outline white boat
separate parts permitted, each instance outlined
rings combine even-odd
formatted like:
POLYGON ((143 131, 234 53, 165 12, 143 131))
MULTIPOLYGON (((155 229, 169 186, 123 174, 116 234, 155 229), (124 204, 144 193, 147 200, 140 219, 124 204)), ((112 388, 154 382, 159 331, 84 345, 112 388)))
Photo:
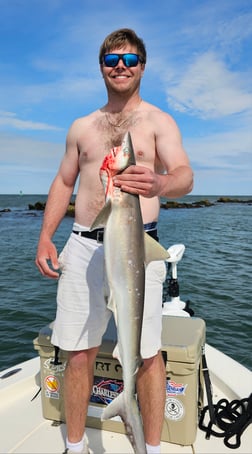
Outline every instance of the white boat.
MULTIPOLYGON (((45 416, 43 409, 43 385, 41 394, 39 392, 42 380, 41 375, 41 358, 38 356, 5 370, 0 373, 0 453, 44 454, 63 453, 65 449, 66 425, 45 416)), ((210 395, 215 406, 223 398, 229 403, 236 401, 238 410, 234 410, 234 418, 237 423, 239 413, 243 428, 237 429, 238 439, 235 432, 231 439, 227 434, 227 439, 233 446, 239 439, 240 433, 240 443, 233 451, 244 454, 252 454, 252 402, 248 400, 252 390, 252 372, 220 351, 205 343, 205 350, 212 388, 210 395)), ((224 443, 224 437, 219 437, 211 434, 210 438, 206 439, 206 432, 198 427, 196 427, 192 443, 184 444, 179 442, 161 441, 161 453, 206 454, 216 454, 229 453, 233 450, 224 443)), ((92 427, 87 427, 86 431, 90 448, 94 454, 111 453, 121 454, 133 453, 132 447, 126 435, 111 430, 92 427)), ((174 320, 180 316, 183 309, 183 303, 176 296, 170 306, 166 308, 166 312, 171 312, 170 318, 175 316, 174 320)), ((208 406, 207 392, 204 392, 204 406, 208 406)), ((173 271, 176 277, 176 260, 172 261, 173 271)), ((90 403, 89 412, 91 416, 95 407, 90 403)), ((203 424, 207 426, 209 419, 209 411, 203 424)), ((187 416, 190 420, 190 408, 187 408, 187 416)), ((212 427, 221 433, 217 426, 212 427)), ((229 428, 235 427, 229 422, 229 428)), ((177 257, 177 262, 182 257, 177 257)))
MULTIPOLYGON (((64 424, 55 424, 50 420, 43 418, 40 396, 32 400, 38 391, 40 384, 40 357, 35 357, 1 373, 0 378, 0 430, 1 434, 0 441, 0 452, 4 454, 9 453, 35 454, 40 453, 63 453, 65 448, 64 444, 66 429, 64 424), (7 373, 11 373, 9 377, 3 378, 7 373)), ((209 345, 206 345, 206 352, 213 390, 214 403, 225 397, 229 401, 246 397, 251 393, 252 385, 252 373, 247 369, 232 359, 209 345)), ((133 453, 132 448, 125 434, 91 428, 86 429, 90 447, 95 454, 108 453, 133 453)), ((183 446, 173 443, 161 442, 161 453, 206 454, 212 454, 231 453, 231 449, 225 446, 223 439, 212 436, 207 440, 204 431, 198 429, 195 442, 191 445, 183 446)), ((250 424, 241 436, 241 445, 234 452, 252 454, 252 425, 250 424)))

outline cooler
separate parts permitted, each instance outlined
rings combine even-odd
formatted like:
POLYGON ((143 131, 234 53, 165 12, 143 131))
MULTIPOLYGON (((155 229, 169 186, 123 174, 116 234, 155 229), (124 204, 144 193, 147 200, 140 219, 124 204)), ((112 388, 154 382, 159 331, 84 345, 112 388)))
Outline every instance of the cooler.
POLYGON ((38 350, 40 355, 40 369, 41 387, 42 409, 44 418, 56 421, 63 421, 64 419, 63 379, 67 360, 67 352, 56 348, 51 343, 51 338, 53 322, 41 329, 37 338, 33 341, 35 350, 38 350))
MULTIPOLYGON (((115 331, 112 324, 110 323, 107 339, 104 339, 94 365, 94 383, 88 411, 87 426, 94 427, 117 432, 125 433, 124 426, 119 416, 106 421, 101 421, 101 415, 104 407, 120 393, 123 389, 122 370, 120 363, 112 357, 112 353, 116 344, 115 337, 115 331)), ((65 422, 65 417, 63 393, 64 389, 63 379, 67 360, 67 352, 54 347, 51 343, 51 338, 53 323, 50 324, 41 329, 37 338, 33 341, 35 350, 39 350, 40 358, 41 392, 43 417, 51 420, 65 422)))
MULTIPOLYGON (((167 316, 163 316, 162 350, 166 365, 166 394, 165 417, 162 433, 162 440, 182 445, 188 445, 194 443, 198 422, 198 414, 200 395, 199 385, 200 379, 200 363, 202 350, 205 340, 205 324, 203 320, 196 318, 167 316)), ((105 337, 96 359, 94 370, 94 383, 88 411, 87 426, 124 433, 126 432, 119 416, 105 421, 101 421, 101 415, 104 407, 123 390, 122 369, 118 361, 111 356, 115 345, 115 331, 112 327, 105 337)), ((63 398, 63 383, 64 371, 66 366, 67 352, 55 349, 51 342, 52 323, 41 330, 38 337, 34 341, 34 348, 39 351, 41 364, 42 415, 47 419, 58 421, 65 421, 63 398)))
POLYGON ((198 416, 199 411, 203 405, 203 389, 201 365, 202 348, 205 342, 205 323, 202 319, 196 318, 167 316, 163 316, 162 348, 163 354, 167 357, 166 366, 166 392, 165 417, 162 434, 162 439, 169 442, 184 445, 190 445, 195 441, 198 423, 198 416))

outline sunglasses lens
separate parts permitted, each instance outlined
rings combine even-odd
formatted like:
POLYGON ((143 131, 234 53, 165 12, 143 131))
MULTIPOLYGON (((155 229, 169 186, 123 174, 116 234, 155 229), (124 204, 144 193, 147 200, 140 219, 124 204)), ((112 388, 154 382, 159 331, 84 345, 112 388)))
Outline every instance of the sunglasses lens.
POLYGON ((105 66, 110 67, 115 67, 118 63, 120 59, 120 57, 123 61, 123 62, 126 67, 136 67, 139 61, 139 58, 137 54, 128 53, 126 54, 108 54, 104 55, 104 62, 105 66))
POLYGON ((139 59, 138 55, 129 53, 130 54, 124 54, 123 57, 123 61, 126 67, 133 67, 137 66, 139 59))
POLYGON ((116 54, 106 54, 108 55, 104 55, 104 64, 108 67, 114 67, 118 64, 119 60, 119 56, 116 54))

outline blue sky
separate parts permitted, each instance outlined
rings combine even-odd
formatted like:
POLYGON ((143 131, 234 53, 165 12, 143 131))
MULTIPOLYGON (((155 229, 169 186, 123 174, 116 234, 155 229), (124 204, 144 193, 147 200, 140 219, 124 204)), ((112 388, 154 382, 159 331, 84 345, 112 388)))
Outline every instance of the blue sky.
POLYGON ((99 47, 105 36, 115 29, 123 27, 133 28, 143 39, 147 47, 148 59, 141 91, 142 97, 147 101, 155 104, 172 115, 178 123, 195 175, 194 195, 252 195, 252 0, 162 0, 138 2, 134 1, 74 0, 0 0, 0 193, 5 194, 25 193, 30 194, 46 194, 64 153, 67 130, 74 119, 97 109, 106 103, 106 91, 99 71, 98 58, 99 47))

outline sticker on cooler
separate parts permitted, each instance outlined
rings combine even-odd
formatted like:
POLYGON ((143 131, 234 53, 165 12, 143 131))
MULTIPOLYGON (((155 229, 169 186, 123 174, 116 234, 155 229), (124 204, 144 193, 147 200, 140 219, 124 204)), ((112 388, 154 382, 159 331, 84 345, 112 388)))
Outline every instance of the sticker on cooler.
POLYGON ((165 416, 166 418, 176 422, 182 420, 185 414, 185 410, 183 405, 178 399, 170 397, 166 397, 165 410, 165 416))
POLYGON ((122 380, 112 379, 101 377, 94 376, 94 382, 91 396, 90 401, 94 403, 105 404, 107 405, 121 393, 123 389, 123 382, 122 380))
POLYGON ((67 361, 65 361, 59 364, 54 364, 54 358, 48 358, 43 362, 44 370, 45 368, 45 373, 48 373, 50 370, 54 375, 58 375, 64 372, 64 369, 65 371, 67 361))
POLYGON ((166 388, 166 392, 167 396, 172 396, 185 395, 185 391, 187 387, 187 384, 177 383, 175 381, 169 380, 167 382, 166 388))
POLYGON ((46 397, 50 398, 59 399, 59 394, 60 384, 58 378, 53 375, 49 375, 44 378, 45 385, 45 393, 46 397))

